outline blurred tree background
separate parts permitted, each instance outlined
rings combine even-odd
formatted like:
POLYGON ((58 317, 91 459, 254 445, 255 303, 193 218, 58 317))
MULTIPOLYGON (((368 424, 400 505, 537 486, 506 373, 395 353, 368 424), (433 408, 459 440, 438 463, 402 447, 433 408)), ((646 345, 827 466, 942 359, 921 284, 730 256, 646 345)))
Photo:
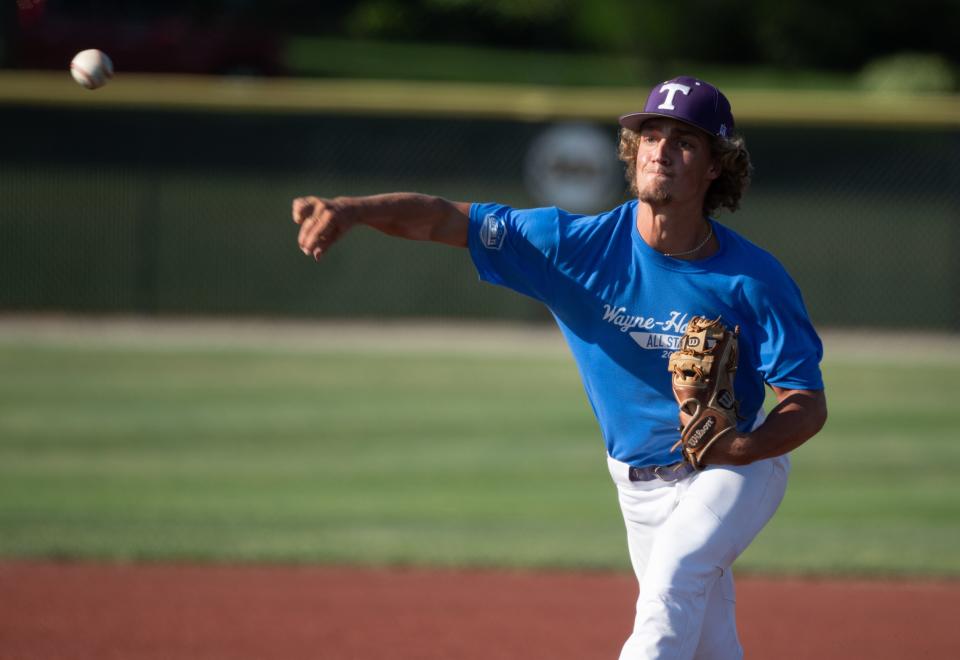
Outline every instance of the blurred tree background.
POLYGON ((189 70, 209 67, 208 73, 239 72, 337 77, 437 79, 585 84, 635 84, 661 78, 693 63, 717 69, 719 81, 751 86, 867 87, 907 91, 953 91, 958 84, 960 0, 920 0, 891 2, 811 0, 801 3, 758 0, 365 0, 304 3, 291 0, 222 0, 150 2, 122 2, 118 0, 20 0, 7 4, 3 44, 5 65, 20 68, 53 68, 52 53, 79 19, 101 43, 142 40, 153 31, 165 31, 167 63, 129 59, 126 70, 189 70), (180 60, 172 54, 215 48, 225 51, 220 58, 197 56, 180 60), (37 54, 43 44, 47 55, 37 54))

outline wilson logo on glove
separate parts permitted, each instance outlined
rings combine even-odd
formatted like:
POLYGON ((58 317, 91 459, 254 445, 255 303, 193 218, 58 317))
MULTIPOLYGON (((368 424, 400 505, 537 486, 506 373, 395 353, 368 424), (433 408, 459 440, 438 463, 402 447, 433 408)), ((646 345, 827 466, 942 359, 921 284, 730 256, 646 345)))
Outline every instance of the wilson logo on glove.
POLYGON ((681 437, 671 450, 681 448, 684 458, 697 470, 704 469, 704 457, 715 442, 730 431, 735 431, 738 418, 738 403, 734 394, 733 380, 737 368, 739 326, 729 331, 719 318, 712 320, 698 316, 691 320, 680 342, 680 349, 671 354, 667 368, 672 374, 672 389, 679 406, 680 429, 681 437))
POLYGON ((703 436, 712 429, 715 423, 714 418, 707 418, 703 425, 691 434, 688 440, 687 445, 691 447, 696 447, 703 436))

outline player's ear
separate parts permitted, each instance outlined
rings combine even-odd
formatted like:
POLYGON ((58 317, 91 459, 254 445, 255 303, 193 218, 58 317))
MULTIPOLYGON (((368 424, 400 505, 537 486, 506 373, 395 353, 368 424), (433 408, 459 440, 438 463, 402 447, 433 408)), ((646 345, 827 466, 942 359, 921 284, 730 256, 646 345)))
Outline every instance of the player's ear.
POLYGON ((722 171, 722 165, 719 158, 715 156, 711 158, 711 163, 707 171, 707 176, 708 180, 715 180, 721 175, 722 171))
POLYGON ((708 138, 707 146, 710 159, 710 164, 706 173, 706 178, 711 181, 716 179, 722 174, 723 168, 721 160, 721 146, 717 138, 711 137, 708 138))

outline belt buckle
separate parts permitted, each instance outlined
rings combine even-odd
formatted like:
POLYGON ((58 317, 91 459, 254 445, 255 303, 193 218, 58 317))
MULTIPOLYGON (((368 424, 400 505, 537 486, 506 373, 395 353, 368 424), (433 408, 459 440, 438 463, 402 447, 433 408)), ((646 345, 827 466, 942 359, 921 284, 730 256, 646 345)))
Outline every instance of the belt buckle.
POLYGON ((631 466, 629 470, 628 477, 631 482, 647 482, 656 478, 653 467, 635 467, 631 466))
POLYGON ((681 461, 671 466, 665 466, 659 465, 654 467, 653 472, 654 476, 663 481, 668 482, 676 481, 686 474, 679 474, 686 463, 681 461), (660 472, 665 471, 669 469, 669 474, 665 475, 660 472))

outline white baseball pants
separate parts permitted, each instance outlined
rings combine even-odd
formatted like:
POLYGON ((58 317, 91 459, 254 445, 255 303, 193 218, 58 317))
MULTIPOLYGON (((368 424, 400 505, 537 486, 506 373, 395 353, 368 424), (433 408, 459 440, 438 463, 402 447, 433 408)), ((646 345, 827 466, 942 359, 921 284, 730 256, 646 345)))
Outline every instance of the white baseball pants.
POLYGON ((712 466, 677 481, 630 482, 628 465, 608 457, 610 471, 617 488, 626 527, 630 556, 640 587, 634 630, 622 649, 620 660, 723 660, 743 658, 736 628, 732 564, 774 514, 784 495, 790 466, 787 455, 740 467, 712 466))

